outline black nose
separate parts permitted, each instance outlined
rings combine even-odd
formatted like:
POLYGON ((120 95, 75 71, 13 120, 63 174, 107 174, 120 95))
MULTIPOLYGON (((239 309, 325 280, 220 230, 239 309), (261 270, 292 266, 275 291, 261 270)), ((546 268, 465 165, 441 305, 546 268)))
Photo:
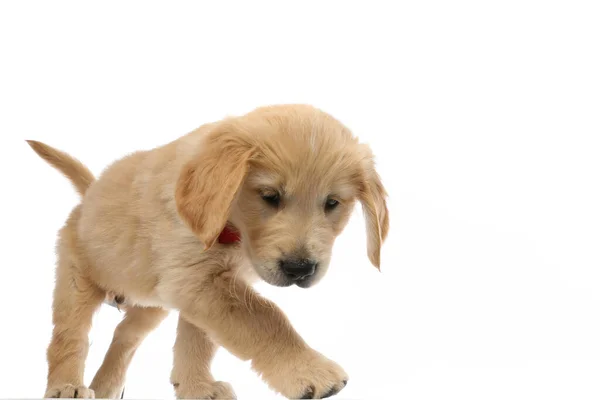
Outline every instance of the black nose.
POLYGON ((311 260, 307 259, 286 259, 279 262, 281 269, 287 277, 293 280, 301 280, 306 278, 314 274, 316 269, 317 263, 311 260))

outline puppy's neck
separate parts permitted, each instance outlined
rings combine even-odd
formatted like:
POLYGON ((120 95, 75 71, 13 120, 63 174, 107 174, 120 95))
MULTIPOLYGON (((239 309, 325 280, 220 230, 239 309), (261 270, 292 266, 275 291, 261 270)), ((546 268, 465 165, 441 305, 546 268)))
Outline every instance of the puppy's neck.
POLYGON ((218 238, 218 242, 222 244, 232 244, 239 243, 241 239, 240 232, 232 224, 228 223, 224 228, 218 238))

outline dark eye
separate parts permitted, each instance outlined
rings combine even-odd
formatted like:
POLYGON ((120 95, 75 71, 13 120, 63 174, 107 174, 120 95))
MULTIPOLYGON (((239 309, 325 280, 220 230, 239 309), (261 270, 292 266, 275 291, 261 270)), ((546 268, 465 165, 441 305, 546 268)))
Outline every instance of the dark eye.
POLYGON ((277 193, 267 193, 265 194, 261 194, 261 197, 265 202, 274 207, 278 207, 280 203, 280 195, 277 193))
POLYGON ((325 205, 325 209, 326 211, 330 211, 336 208, 339 204, 339 203, 337 200, 330 198, 328 200, 327 198, 325 205))

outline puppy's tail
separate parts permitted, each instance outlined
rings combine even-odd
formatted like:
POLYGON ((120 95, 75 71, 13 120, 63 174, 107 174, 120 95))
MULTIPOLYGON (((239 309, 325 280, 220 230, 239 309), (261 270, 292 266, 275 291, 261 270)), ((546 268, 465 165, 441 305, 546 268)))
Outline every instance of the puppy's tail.
POLYGON ((91 171, 78 160, 67 154, 41 142, 31 140, 27 140, 27 142, 36 153, 43 159, 69 179, 80 195, 83 196, 88 188, 95 180, 95 178, 91 171))

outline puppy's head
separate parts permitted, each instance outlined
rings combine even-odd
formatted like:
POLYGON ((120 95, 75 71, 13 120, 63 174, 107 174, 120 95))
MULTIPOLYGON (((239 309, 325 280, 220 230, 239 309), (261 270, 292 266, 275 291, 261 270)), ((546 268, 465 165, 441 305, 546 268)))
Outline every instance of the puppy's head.
POLYGON ((272 285, 309 287, 320 280, 328 268, 334 241, 346 225, 356 202, 362 203, 367 228, 368 254, 372 264, 379 268, 381 245, 388 232, 388 215, 385 190, 375 169, 372 153, 366 145, 358 143, 347 128, 328 114, 309 106, 299 105, 283 105, 259 108, 241 117, 227 119, 218 124, 207 135, 199 153, 182 171, 177 187, 176 201, 179 214, 208 249, 212 246, 227 223, 233 224, 241 233, 243 248, 260 277, 272 285))

